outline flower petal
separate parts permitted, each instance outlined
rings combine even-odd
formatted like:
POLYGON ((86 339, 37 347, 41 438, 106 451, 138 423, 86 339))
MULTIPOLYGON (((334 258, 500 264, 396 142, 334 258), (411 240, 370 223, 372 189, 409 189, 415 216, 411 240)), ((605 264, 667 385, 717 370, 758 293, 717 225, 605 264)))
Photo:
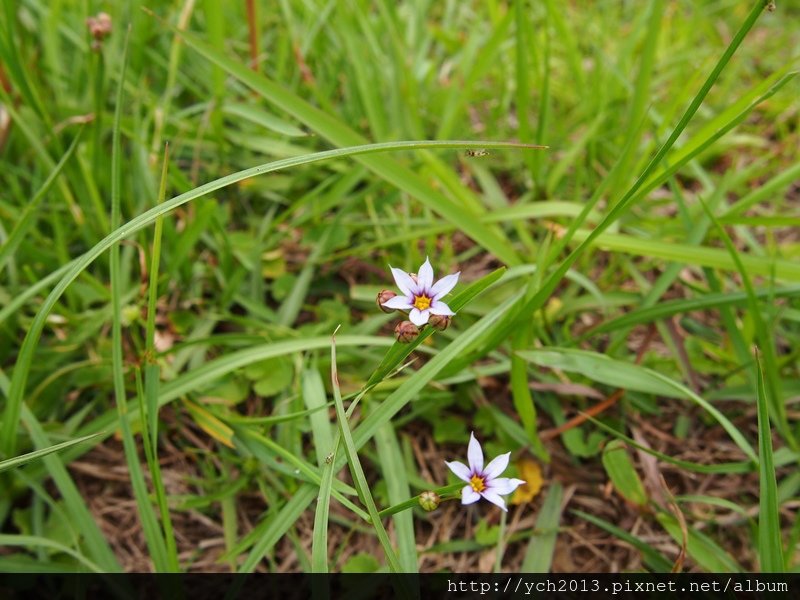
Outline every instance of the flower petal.
POLYGON ((498 456, 489 463, 484 470, 484 474, 490 479, 493 479, 499 476, 508 466, 511 452, 506 453, 498 456))
POLYGON ((413 280, 408 273, 398 268, 394 268, 390 266, 396 284, 403 294, 407 296, 413 296, 417 289, 417 285, 413 280))
POLYGON ((521 485, 525 484, 526 482, 522 480, 513 478, 497 478, 488 482, 487 488, 499 495, 506 495, 513 492, 521 485))
POLYGON ((427 323, 429 319, 430 313, 429 308, 421 311, 415 307, 410 310, 409 316, 409 320, 417 326, 421 326, 427 323))
POLYGON ((446 316, 452 316, 456 314, 450 309, 448 305, 441 301, 433 300, 429 309, 432 314, 446 316))
POLYGON ((403 310, 410 310, 413 306, 413 304, 409 297, 403 296, 398 295, 388 300, 381 305, 389 308, 403 310))
POLYGON ((480 444, 475 437, 473 432, 471 435, 468 447, 468 458, 469 466, 473 474, 474 473, 482 473, 484 460, 482 449, 480 444))
POLYGON ((456 285, 460 275, 460 272, 445 276, 436 282, 432 287, 430 291, 432 292, 434 298, 438 298, 443 296, 450 292, 456 285))
POLYGON ((453 461, 451 462, 445 461, 448 468, 460 479, 464 481, 469 483, 471 476, 471 472, 469 468, 465 465, 457 461, 453 461))
POLYGON ((487 489, 482 492, 479 495, 485 499, 501 508, 503 511, 507 512, 505 501, 499 496, 497 492, 491 489, 487 489))
POLYGON ((481 494, 475 492, 473 488, 469 485, 462 487, 462 505, 468 505, 477 502, 481 498, 481 494))
POLYGON ((433 284, 433 276, 434 276, 432 267, 427 257, 425 263, 421 266, 417 275, 419 287, 421 291, 430 290, 433 284))

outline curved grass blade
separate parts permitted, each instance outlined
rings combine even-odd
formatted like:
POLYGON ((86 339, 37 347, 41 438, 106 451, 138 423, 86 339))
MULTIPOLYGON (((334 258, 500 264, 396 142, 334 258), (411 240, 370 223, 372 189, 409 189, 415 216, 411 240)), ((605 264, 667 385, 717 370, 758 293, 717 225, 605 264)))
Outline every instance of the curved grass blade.
MULTIPOLYGON (((66 510, 75 528, 82 534, 89 555, 105 572, 121 572, 122 569, 102 532, 93 517, 60 457, 56 454, 51 453, 42 459, 50 477, 57 487, 66 506, 66 510)), ((41 449, 50 447, 51 445, 44 429, 27 405, 22 405, 22 422, 28 430, 31 439, 36 447, 41 449)))
POLYGON ((52 453, 77 445, 104 434, 106 432, 98 432, 67 441, 34 451, 6 460, 0 461, 0 472, 18 467, 46 456, 52 453))
MULTIPOLYGON (((709 573, 737 573, 742 571, 741 567, 732 556, 717 544, 712 538, 693 528, 689 527, 687 531, 686 549, 688 554, 709 573)), ((659 522, 675 541, 680 544, 683 542, 684 535, 678 520, 671 514, 660 512, 655 515, 659 522)))
MULTIPOLYGON (((748 299, 747 292, 732 292, 730 293, 717 293, 707 294, 697 298, 668 300, 647 308, 636 308, 618 317, 604 322, 589 330, 579 339, 583 340, 589 337, 654 321, 675 315, 701 310, 746 303, 748 299)), ((772 290, 754 291, 757 298, 771 297, 782 298, 793 298, 800 297, 800 286, 791 286, 772 290)))
MULTIPOLYGON (((180 32, 187 45, 249 87, 270 102, 337 146, 349 146, 363 144, 367 140, 344 123, 244 65, 224 55, 192 33, 180 32)), ((512 265, 521 263, 518 254, 497 229, 487 227, 478 222, 476 212, 452 201, 445 195, 431 187, 425 180, 401 163, 382 157, 363 157, 358 160, 383 179, 414 197, 455 225, 471 238, 507 264, 512 265)), ((486 143, 476 143, 472 147, 490 148, 486 143)), ((542 149, 542 146, 520 145, 534 149, 542 149)), ((466 187, 461 186, 461 192, 470 193, 466 187)))
POLYGON ((662 573, 670 573, 673 564, 649 544, 632 535, 625 530, 600 518, 585 512, 578 510, 572 510, 571 512, 589 522, 628 543, 637 549, 641 552, 644 563, 648 565, 652 571, 662 573))
POLYGON ((580 373, 593 380, 613 386, 687 399, 691 400, 712 415, 744 453, 757 465, 758 460, 755 451, 734 424, 715 407, 687 387, 653 370, 588 351, 558 348, 552 348, 546 351, 528 351, 518 353, 524 358, 538 364, 580 373))
MULTIPOLYGON (((312 484, 303 484, 291 497, 279 512, 269 514, 257 527, 256 543, 239 569, 238 573, 251 573, 263 558, 296 522, 316 494, 316 486, 312 484)), ((239 552, 235 547, 233 552, 239 552)))
POLYGON ((698 198, 703 209, 718 231, 742 279, 743 285, 747 294, 749 314, 755 324, 755 334, 760 343, 767 369, 766 383, 770 402, 770 413, 779 431, 794 450, 798 449, 798 443, 789 425, 785 406, 782 400, 781 389, 774 344, 773 332, 767 325, 762 316, 751 280, 743 261, 728 234, 702 199, 698 198))
MULTIPOLYGON (((685 129, 700 107, 711 88, 761 14, 767 4, 764 0, 760 0, 754 6, 721 57, 669 136, 628 191, 613 207, 602 220, 559 265, 543 282, 537 293, 531 298, 523 301, 514 309, 513 317, 505 320, 495 335, 499 338, 507 338, 517 326, 517 319, 524 317, 539 309, 554 291, 569 269, 591 244, 635 203, 639 200, 654 186, 664 181, 672 174, 671 170, 650 181, 656 170, 685 129)), ((587 204, 581 216, 572 223, 568 231, 551 254, 555 256, 568 243, 588 212, 592 208, 592 204, 587 204)), ((713 136, 703 148, 718 138, 713 136)), ((718 137, 730 130, 723 128, 718 137)), ((736 120, 731 127, 740 122, 736 120)))
POLYGON ((92 572, 97 573, 105 573, 104 569, 80 553, 65 545, 45 537, 26 535, 0 534, 0 547, 5 546, 19 546, 27 548, 36 547, 49 548, 58 552, 62 552, 74 558, 92 572))
POLYGON ((339 429, 344 446, 345 454, 355 486, 362 501, 365 505, 370 516, 372 525, 384 551, 385 557, 391 572, 401 572, 402 568, 393 548, 379 515, 367 481, 359 460, 356 447, 347 419, 340 392, 337 372, 335 332, 331 340, 331 375, 335 405, 339 429))
MULTIPOLYGON (((159 217, 167 214, 182 205, 204 195, 249 178, 283 169, 357 155, 406 149, 442 148, 461 149, 474 147, 477 142, 415 142, 391 142, 330 150, 297 157, 286 158, 240 171, 205 184, 154 207, 113 231, 80 257, 71 262, 36 314, 21 345, 13 373, 0 431, 0 453, 13 456, 16 446, 16 432, 26 383, 36 347, 48 315, 69 285, 96 259, 115 244, 154 222, 159 217)), ((519 147, 519 144, 503 142, 479 142, 483 146, 489 148, 504 148, 519 147)))

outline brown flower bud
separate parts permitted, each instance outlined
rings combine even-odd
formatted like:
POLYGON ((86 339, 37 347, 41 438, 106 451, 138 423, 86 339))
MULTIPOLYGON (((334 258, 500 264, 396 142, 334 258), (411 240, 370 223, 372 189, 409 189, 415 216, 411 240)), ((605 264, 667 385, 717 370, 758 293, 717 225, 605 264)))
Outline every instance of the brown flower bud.
POLYGON ((419 504, 425 511, 430 512, 436 509, 439 505, 441 501, 441 497, 434 491, 425 491, 420 494, 419 499, 419 504))
POLYGON ((387 314, 395 311, 395 310, 382 305, 386 302, 397 295, 397 294, 389 290, 383 290, 377 294, 377 304, 380 310, 387 314))
POLYGON ((101 41, 111 33, 112 27, 112 21, 110 15, 104 12, 100 12, 95 17, 89 17, 86 21, 87 26, 92 37, 97 41, 101 41))
POLYGON ((451 322, 451 316, 435 315, 431 315, 429 319, 429 323, 431 327, 440 331, 446 330, 449 326, 451 322))
POLYGON ((395 327, 395 332, 397 339, 400 343, 409 343, 416 339, 419 334, 419 328, 410 321, 402 321, 395 327))

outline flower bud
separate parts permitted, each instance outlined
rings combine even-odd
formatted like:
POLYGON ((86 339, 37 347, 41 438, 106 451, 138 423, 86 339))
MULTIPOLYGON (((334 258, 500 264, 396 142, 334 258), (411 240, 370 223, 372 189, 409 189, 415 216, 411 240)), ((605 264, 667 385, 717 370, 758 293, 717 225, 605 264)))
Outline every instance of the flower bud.
POLYGON ((400 343, 409 343, 416 339, 419 334, 419 328, 410 321, 401 321, 395 328, 395 332, 397 339, 400 343))
POLYGON ((429 324, 435 329, 442 331, 446 330, 449 326, 451 322, 451 317, 442 315, 431 315, 429 319, 429 324))
POLYGON ((425 491, 420 494, 419 499, 419 504, 425 511, 430 512, 438 508, 441 501, 441 497, 434 491, 425 491))
POLYGON ((389 290, 383 290, 377 294, 377 304, 380 310, 387 314, 395 311, 395 310, 382 305, 386 302, 397 295, 397 294, 389 290))
POLYGON ((110 15, 104 12, 100 12, 95 17, 90 17, 86 20, 86 24, 91 36, 97 41, 101 41, 111 33, 112 29, 112 21, 110 15))

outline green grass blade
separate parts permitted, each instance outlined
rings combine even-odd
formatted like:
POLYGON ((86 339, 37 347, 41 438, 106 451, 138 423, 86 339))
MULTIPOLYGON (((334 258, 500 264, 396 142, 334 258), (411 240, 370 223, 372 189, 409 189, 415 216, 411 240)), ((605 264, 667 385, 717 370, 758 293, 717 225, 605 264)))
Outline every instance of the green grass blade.
MULTIPOLYGON (((66 468, 58 455, 52 453, 42 458, 48 473, 58 489, 66 505, 66 509, 75 528, 80 531, 84 539, 89 557, 106 572, 120 572, 122 569, 102 533, 66 468)), ((22 422, 26 427, 35 446, 40 449, 50 448, 51 444, 42 426, 27 406, 23 405, 21 409, 22 422)))
MULTIPOLYGON (((124 294, 121 281, 120 244, 113 244, 110 249, 110 276, 112 311, 112 364, 113 382, 115 397, 124 447, 124 451, 140 519, 152 560, 157 571, 162 572, 171 569, 161 529, 150 501, 135 442, 127 416, 127 394, 124 378, 122 327, 122 298, 124 294)), ((118 84, 112 136, 112 151, 111 228, 116 229, 120 226, 121 216, 121 128, 120 123, 123 104, 123 93, 128 55, 128 38, 126 38, 118 84)))
MULTIPOLYGON (((163 218, 158 217, 155 222, 149 276, 146 329, 145 333, 144 378, 144 394, 139 395, 139 407, 142 426, 142 440, 148 466, 154 488, 164 534, 166 553, 169 570, 173 572, 179 571, 178 553, 158 455, 158 400, 160 380, 160 368, 156 360, 155 333, 156 304, 158 297, 158 285, 163 225, 163 218)), ((157 204, 161 203, 165 200, 169 159, 169 145, 165 145, 157 204)))
POLYGON ((96 573, 103 573, 104 569, 80 553, 67 546, 53 540, 44 537, 24 535, 0 534, 0 546, 20 546, 28 548, 33 547, 40 547, 47 548, 64 553, 76 559, 90 571, 96 573))
MULTIPOLYGON (((638 193, 651 176, 682 133, 701 105, 713 85, 761 14, 766 4, 763 0, 759 0, 734 36, 727 48, 667 139, 629 190, 613 207, 602 220, 561 263, 545 280, 533 298, 521 303, 515 310, 515 314, 526 317, 540 308, 553 292, 568 270, 590 245, 625 212, 639 199, 638 193)), ((508 319, 496 334, 506 338, 517 326, 515 319, 508 319)), ((566 243, 570 237, 569 231, 563 242, 566 243)), ((592 207, 587 204, 586 213, 592 207)))
MULTIPOLYGON (((744 304, 749 300, 746 292, 730 292, 728 293, 711 293, 695 298, 671 300, 664 301, 654 306, 642 308, 636 308, 618 317, 608 320, 589 330, 581 339, 635 326, 644 323, 649 323, 672 316, 711 308, 744 304)), ((785 287, 772 290, 760 290, 755 292, 757 298, 772 296, 776 298, 795 298, 800 297, 800 286, 785 287)))
POLYGON ((304 484, 298 489, 277 513, 271 512, 257 527, 257 541, 238 570, 239 573, 251 573, 265 556, 295 523, 316 495, 316 486, 311 484, 304 484))
POLYGON ((560 483, 554 482, 550 487, 544 502, 537 517, 535 530, 529 541, 520 571, 528 573, 549 573, 551 569, 553 556, 561 517, 563 489, 560 483))
POLYGON ((49 447, 37 450, 6 460, 0 461, 0 472, 18 467, 27 463, 35 461, 48 455, 87 441, 103 434, 101 433, 94 433, 71 440, 66 441, 49 447))
POLYGON ((336 412, 341 438, 344 444, 345 455, 355 485, 361 499, 367 508, 376 535, 384 551, 386 560, 391 571, 396 572, 401 572, 402 568, 394 550, 381 520, 358 456, 356 446, 352 436, 339 390, 339 385, 336 364, 336 345, 335 338, 331 340, 331 374, 336 412))
POLYGON ((705 203, 699 198, 702 207, 717 229, 730 256, 734 262, 740 275, 747 294, 749 314, 755 325, 755 332, 761 346, 767 371, 766 379, 771 416, 780 432, 794 450, 798 448, 798 443, 789 425, 785 405, 782 399, 781 387, 775 351, 773 331, 764 320, 747 270, 736 248, 724 228, 718 221, 705 203))
POLYGON ((303 370, 301 388, 305 405, 311 413, 309 419, 312 431, 318 466, 322 469, 327 463, 326 458, 333 448, 333 431, 326 411, 320 410, 328 405, 323 382, 319 371, 313 367, 303 370))
POLYGON ((0 272, 9 258, 16 250, 30 228, 35 222, 36 210, 55 182, 77 147, 83 131, 81 127, 67 150, 57 165, 53 168, 45 181, 24 209, 7 238, 0 248, 0 272))
POLYGON ((758 554, 761 571, 771 573, 783 573, 786 567, 784 560, 781 538, 781 530, 778 495, 769 416, 769 402, 760 363, 757 355, 757 395, 756 399, 758 419, 759 457, 759 509, 758 532, 758 554))
POLYGON ((360 448, 369 440, 373 438, 379 428, 385 424, 407 404, 438 374, 454 359, 459 356, 469 347, 483 338, 485 332, 491 328, 499 319, 503 317, 522 296, 520 292, 499 305, 467 330, 462 333, 437 355, 416 372, 414 376, 406 381, 383 401, 380 406, 368 415, 361 425, 357 427, 353 433, 353 440, 356 448, 360 448))
POLYGON ((647 368, 617 360, 604 355, 581 350, 554 348, 544 351, 528 351, 518 353, 524 358, 537 364, 581 373, 589 378, 612 386, 654 393, 671 397, 679 397, 692 400, 712 416, 728 433, 731 438, 755 465, 758 461, 757 456, 751 445, 736 426, 714 406, 687 387, 662 374, 647 368))
MULTIPOLYGON (((411 494, 405 465, 396 433, 391 423, 387 423, 379 429, 375 437, 376 448, 380 463, 382 473, 387 485, 388 496, 390 504, 395 505, 409 498, 411 494)), ((402 571, 406 573, 418 573, 418 559, 412 512, 404 511, 393 516, 394 527, 397 541, 399 563, 402 571)))
MULTIPOLYGON (((222 55, 196 35, 184 32, 182 35, 187 45, 255 91, 267 100, 337 146, 347 146, 363 144, 367 140, 343 123, 242 64, 222 55)), ((497 231, 482 226, 477 219, 477 215, 452 202, 445 196, 432 188, 420 177, 402 164, 384 157, 361 157, 359 161, 388 182, 413 196, 455 225, 470 237, 509 265, 519 264, 520 260, 513 248, 497 231)), ((477 147, 487 147, 481 143, 477 147)))
POLYGON ((331 458, 323 468, 317 499, 312 540, 312 573, 328 573, 328 528, 330 509, 330 501, 336 469, 334 467, 340 439, 337 433, 336 440, 327 456, 331 458))
POLYGON ((644 563, 649 566, 652 571, 659 573, 669 573, 672 568, 672 563, 656 550, 648 543, 632 535, 625 530, 598 517, 579 510, 571 510, 572 513, 593 524, 633 546, 641 552, 644 563))
MULTIPOLYGON (((462 149, 476 147, 477 142, 433 142, 392 142, 366 145, 354 148, 343 148, 279 160, 254 167, 217 179, 173 198, 149 210, 116 229, 80 257, 70 263, 54 288, 43 302, 29 328, 18 354, 0 429, 0 452, 6 455, 14 455, 16 446, 16 431, 25 387, 37 344, 48 315, 69 285, 96 259, 115 244, 154 222, 159 217, 167 214, 181 205, 225 187, 255 176, 293 167, 362 154, 407 149, 457 148, 462 149)), ((489 148, 514 147, 519 144, 500 142, 481 142, 481 146, 489 148)))

